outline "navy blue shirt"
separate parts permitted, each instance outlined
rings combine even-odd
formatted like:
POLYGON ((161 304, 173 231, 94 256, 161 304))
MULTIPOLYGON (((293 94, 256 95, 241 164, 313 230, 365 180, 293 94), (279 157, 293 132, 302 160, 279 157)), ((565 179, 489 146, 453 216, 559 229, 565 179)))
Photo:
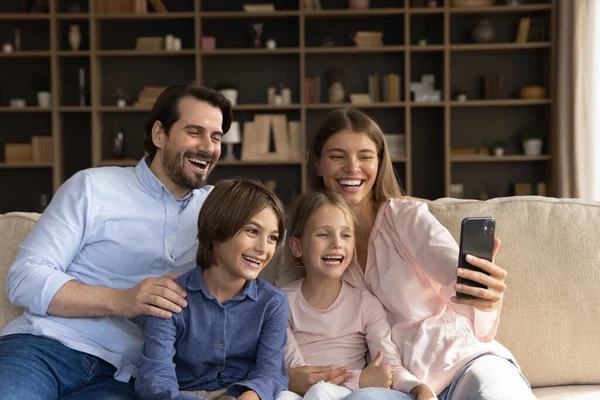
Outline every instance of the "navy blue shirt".
POLYGON ((236 398, 249 389, 255 391, 262 400, 274 400, 280 392, 286 389, 289 381, 284 361, 284 351, 289 312, 288 299, 282 291, 261 278, 247 282, 241 294, 221 304, 207 289, 202 277, 202 269, 197 267, 179 277, 176 281, 181 287, 186 288, 188 305, 180 314, 174 313, 170 319, 147 317, 145 331, 145 341, 140 368, 135 384, 136 390, 143 399, 181 399, 198 400, 198 397, 179 392, 200 390, 213 391, 227 388, 227 394, 236 398))

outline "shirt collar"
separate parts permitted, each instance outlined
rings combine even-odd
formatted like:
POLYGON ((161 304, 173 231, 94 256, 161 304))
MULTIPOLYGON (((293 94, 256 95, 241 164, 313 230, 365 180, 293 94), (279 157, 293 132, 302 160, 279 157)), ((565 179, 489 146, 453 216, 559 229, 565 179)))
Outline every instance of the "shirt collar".
MULTIPOLYGON (((139 161, 135 168, 135 172, 143 187, 156 199, 160 199, 164 191, 165 192, 172 196, 172 195, 159 179, 155 175, 150 169, 150 164, 153 158, 146 156, 139 161)), ((178 199, 178 204, 180 204, 184 209, 194 192, 192 189, 188 194, 181 199, 178 199)))
MULTIPOLYGON (((215 299, 215 296, 209 292, 204 282, 202 275, 202 268, 198 266, 199 267, 194 268, 187 285, 187 289, 194 291, 200 291, 209 299, 215 299)), ((256 281, 254 280, 250 280, 246 282, 243 292, 239 295, 228 301, 237 300, 243 300, 246 296, 253 300, 257 300, 258 295, 256 281)))

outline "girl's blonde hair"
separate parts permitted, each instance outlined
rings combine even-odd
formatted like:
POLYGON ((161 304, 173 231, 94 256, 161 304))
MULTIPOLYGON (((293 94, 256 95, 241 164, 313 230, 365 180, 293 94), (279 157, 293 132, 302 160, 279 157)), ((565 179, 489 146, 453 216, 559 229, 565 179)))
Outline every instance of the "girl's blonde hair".
POLYGON ((291 252, 289 246, 289 242, 290 238, 301 240, 304 232, 311 217, 323 207, 329 205, 339 208, 345 216, 353 232, 356 232, 358 223, 357 219, 355 214, 342 196, 332 191, 317 191, 300 195, 293 204, 288 215, 288 221, 287 242, 286 251, 288 255, 287 259, 304 271, 302 260, 294 256, 291 252))
POLYGON ((324 190, 325 186, 322 178, 317 175, 316 164, 321 157, 323 148, 328 139, 335 134, 342 131, 356 132, 366 136, 375 143, 378 157, 378 167, 377 174, 372 191, 372 199, 376 204, 380 204, 390 199, 403 197, 404 193, 399 184, 393 167, 384 135, 379 125, 372 119, 361 111, 350 108, 332 110, 327 114, 318 127, 309 150, 308 174, 310 190, 324 190))

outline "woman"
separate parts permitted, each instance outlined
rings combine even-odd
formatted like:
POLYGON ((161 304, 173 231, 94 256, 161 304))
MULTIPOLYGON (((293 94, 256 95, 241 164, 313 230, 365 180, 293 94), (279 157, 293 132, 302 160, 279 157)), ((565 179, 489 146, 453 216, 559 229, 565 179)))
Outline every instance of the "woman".
MULTIPOLYGON (((424 202, 404 197, 395 176, 383 134, 379 126, 365 114, 353 109, 342 109, 330 112, 318 129, 310 150, 309 175, 312 190, 330 189, 343 196, 356 214, 359 224, 356 262, 346 270, 343 279, 351 285, 368 289, 384 304, 392 329, 392 339, 401 351, 403 365, 421 380, 429 384, 441 400, 464 399, 523 399, 534 398, 511 353, 495 340, 507 273, 492 262, 472 257, 466 260, 490 274, 457 269, 459 248, 448 230, 435 219, 424 202), (488 289, 473 288, 456 284, 457 275, 486 285, 488 289), (455 291, 475 295, 478 299, 456 299, 455 291)), ((315 379, 340 383, 349 378, 343 367, 336 369, 316 366, 289 370, 291 390, 301 391, 315 379)), ((284 285, 298 278, 297 269, 285 264, 278 277, 278 285, 284 285)), ((358 392, 347 397, 354 400, 362 398, 358 392)), ((494 257, 501 242, 495 239, 494 257)))

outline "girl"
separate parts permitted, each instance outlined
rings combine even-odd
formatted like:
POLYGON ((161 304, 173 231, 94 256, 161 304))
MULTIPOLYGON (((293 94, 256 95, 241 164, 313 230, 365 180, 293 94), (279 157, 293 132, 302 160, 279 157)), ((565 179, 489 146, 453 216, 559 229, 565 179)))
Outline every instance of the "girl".
MULTIPOLYGON (((313 190, 328 189, 340 194, 350 204, 359 220, 357 259, 344 273, 343 279, 355 287, 368 288, 383 304, 392 328, 392 340, 400 349, 404 366, 418 378, 429 383, 441 400, 468 399, 527 399, 534 398, 528 383, 508 350, 494 340, 498 328, 499 316, 505 285, 506 271, 491 262, 468 255, 467 262, 488 272, 489 276, 479 272, 457 270, 458 245, 445 227, 434 218, 424 202, 404 197, 395 176, 381 127, 362 112, 350 108, 331 111, 318 129, 310 149, 309 176, 313 190), (488 289, 473 288, 456 284, 457 275, 486 285, 488 289), (454 298, 455 290, 473 295, 478 299, 463 300, 454 298)), ((309 370, 302 367, 288 370, 291 387, 303 388, 315 380, 330 379, 339 384, 346 377, 336 371, 309 370)), ((279 285, 298 279, 298 270, 285 265, 278 278, 279 285)), ((496 239, 494 256, 501 242, 496 239)), ((356 400, 361 397, 353 394, 348 399, 356 400)))
MULTIPOLYGON (((285 349, 286 367, 291 368, 312 364, 340 363, 349 366, 354 377, 342 386, 321 382, 309 389, 303 399, 335 400, 344 398, 353 391, 360 391, 364 396, 379 400, 391 399, 404 400, 413 399, 407 393, 414 394, 419 400, 436 398, 430 388, 401 366, 399 350, 391 341, 389 324, 384 310, 379 301, 365 289, 351 287, 340 278, 354 257, 355 216, 342 197, 332 192, 317 192, 300 197, 291 212, 288 241, 289 248, 294 260, 306 273, 306 278, 298 280, 281 289, 288 295, 290 306, 290 321, 288 329, 288 342, 285 349)), ((286 392, 279 399, 291 400, 303 398, 294 393, 286 392)))

